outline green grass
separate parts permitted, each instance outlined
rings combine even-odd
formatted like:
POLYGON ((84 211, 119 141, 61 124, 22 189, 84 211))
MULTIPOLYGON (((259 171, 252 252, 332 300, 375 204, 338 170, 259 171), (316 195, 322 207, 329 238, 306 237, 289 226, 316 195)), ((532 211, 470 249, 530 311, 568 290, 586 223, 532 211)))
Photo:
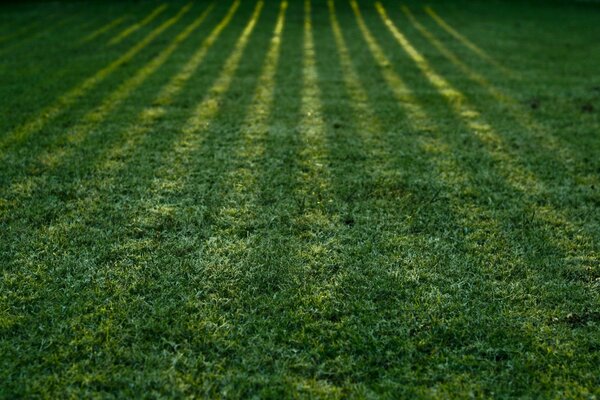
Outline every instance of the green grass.
POLYGON ((159 2, 50 2, 2 4, 0 11, 0 398, 131 397, 324 398, 600 398, 600 16, 600 5, 592 2, 430 0, 431 14, 422 1, 383 1, 382 7, 371 1, 314 1, 307 15, 304 2, 291 0, 285 9, 276 0, 232 2, 172 1, 159 13, 159 2))

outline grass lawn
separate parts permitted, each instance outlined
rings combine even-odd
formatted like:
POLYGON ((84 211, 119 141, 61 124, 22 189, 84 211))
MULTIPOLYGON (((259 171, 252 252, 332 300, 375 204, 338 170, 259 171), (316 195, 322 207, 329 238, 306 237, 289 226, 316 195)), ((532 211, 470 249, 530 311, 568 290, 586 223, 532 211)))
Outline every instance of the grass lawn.
POLYGON ((266 398, 600 398, 600 3, 575 1, 445 0, 335 0, 260 0, 132 2, 115 1, 6 2, 0 4, 0 398, 181 398, 185 397, 266 398))

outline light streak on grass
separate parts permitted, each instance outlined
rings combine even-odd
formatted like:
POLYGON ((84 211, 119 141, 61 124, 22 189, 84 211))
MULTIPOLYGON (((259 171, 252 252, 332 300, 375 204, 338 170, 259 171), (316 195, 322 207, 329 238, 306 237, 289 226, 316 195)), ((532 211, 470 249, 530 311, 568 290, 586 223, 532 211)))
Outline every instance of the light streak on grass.
MULTIPOLYGON (((245 160, 245 165, 250 165, 264 154, 263 140, 268 135, 269 129, 268 121, 270 117, 274 99, 275 83, 275 76, 279 62, 281 43, 281 36, 283 31, 288 4, 285 0, 280 3, 280 9, 268 52, 265 58, 261 74, 258 81, 258 85, 246 115, 243 127, 242 142, 236 153, 236 158, 245 160)), ((232 175, 232 181, 230 185, 238 192, 253 190, 257 179, 257 172, 248 167, 243 167, 236 170, 232 175)))
MULTIPOLYGON (((559 392, 588 398, 596 387, 598 252, 573 251, 576 264, 548 241, 560 227, 531 220, 522 195, 508 186, 481 144, 389 35, 371 2, 363 17, 391 61, 400 65, 382 65, 374 59, 345 1, 335 3, 337 15, 327 15, 326 2, 312 2, 312 28, 323 120, 331 203, 323 209, 329 224, 313 223, 317 203, 301 194, 319 183, 300 179, 308 169, 297 156, 304 146, 300 127, 303 87, 303 2, 289 3, 271 90, 269 61, 280 2, 267 2, 228 90, 219 100, 219 111, 197 134, 198 151, 170 154, 185 122, 216 80, 258 1, 244 2, 188 82, 177 81, 173 91, 166 90, 232 4, 233 0, 217 6, 201 28, 179 47, 169 60, 81 143, 57 169, 48 173, 33 160, 42 152, 64 144, 61 124, 72 124, 69 111, 47 125, 55 135, 9 150, 2 183, 35 175, 42 183, 30 196, 6 196, 13 210, 0 217, 0 332, 2 391, 10 398, 47 397, 138 397, 148 393, 166 397, 285 397, 287 392, 302 397, 454 397, 470 392, 475 397, 550 397, 559 392), (383 68, 405 80, 427 121, 419 125, 401 105, 413 95, 390 89, 383 68), (175 92, 178 97, 157 99, 156 95, 175 92), (372 158, 372 147, 387 153, 372 158)), ((161 52, 197 15, 195 6, 181 22, 93 92, 94 107, 161 52)), ((551 186, 553 202, 580 221, 595 207, 598 192, 564 184, 572 173, 558 173, 551 186)), ((597 115, 574 115, 544 120, 551 129, 579 123, 572 141, 583 148, 573 169, 595 171, 593 130, 597 115)), ((594 71, 574 65, 557 69, 533 62, 530 73, 560 78, 561 71, 582 71, 572 82, 586 86, 594 71)), ((89 74, 97 55, 87 50, 69 72, 89 74)), ((529 151, 531 167, 551 175, 556 165, 529 151)), ((578 27, 563 38, 571 40, 595 26, 591 16, 578 27)), ((71 53, 45 53, 45 70, 71 53)), ((515 4, 513 16, 546 9, 515 4)), ((107 13, 91 10, 104 16, 75 40, 108 22, 107 13)), ((28 83, 13 82, 7 95, 28 89, 28 83)), ((495 107, 488 95, 482 104, 473 102, 487 119, 486 106, 495 107)), ((539 22, 550 26, 561 18, 548 12, 539 22)), ((501 132, 503 114, 487 121, 501 132)), ((92 106, 77 106, 75 124, 92 106)), ((123 53, 113 46, 106 64, 123 53)), ((589 227, 597 231, 598 217, 589 215, 589 227)), ((517 88, 522 95, 538 87, 533 84, 517 88)), ((479 87, 465 83, 465 97, 479 87)), ((541 25, 524 26, 530 37, 541 25)), ((14 109, 20 102, 7 99, 7 108, 14 109)), ((106 42, 117 30, 93 41, 106 42)), ((528 47, 514 56, 531 57, 528 47)), ((547 91, 561 94, 559 83, 547 91)), ((493 28, 479 32, 493 38, 493 28)), ((11 115, 3 123, 16 126, 11 115)), ((556 31, 545 38, 561 39, 556 31)), ((465 19, 478 17, 465 11, 465 19)))
POLYGON ((402 6, 402 10, 412 24, 421 34, 432 45, 447 59, 464 73, 469 79, 482 87, 497 101, 508 106, 507 113, 532 136, 536 139, 536 143, 547 152, 556 153, 563 160, 577 158, 571 152, 552 135, 548 135, 546 130, 531 117, 531 115, 522 111, 520 106, 516 100, 497 88, 482 75, 467 65, 441 42, 426 27, 421 24, 407 6, 402 6))
MULTIPOLYGON (((400 77, 390 67, 390 63, 364 21, 360 9, 356 0, 350 0, 359 27, 374 59, 378 64, 385 79, 401 106, 405 109, 408 124, 414 129, 421 132, 433 132, 429 137, 418 138, 420 146, 425 153, 431 155, 430 160, 434 169, 434 174, 448 192, 472 192, 474 189, 469 179, 469 172, 462 167, 453 156, 453 150, 440 136, 441 129, 427 114, 418 102, 411 90, 400 77)), ((449 198, 451 211, 456 214, 458 222, 463 224, 473 230, 473 235, 491 232, 498 237, 502 237, 502 230, 500 226, 500 221, 492 218, 487 219, 479 218, 473 219, 474 215, 486 215, 486 209, 472 202, 467 204, 453 196, 449 198)), ((409 221, 413 216, 408 216, 409 221)), ((506 256, 509 256, 508 249, 506 256)))
POLYGON ((426 5, 425 10, 430 17, 443 29, 471 51, 504 73, 510 75, 514 74, 509 69, 500 64, 483 50, 463 35, 458 32, 445 21, 430 7, 426 5))
MULTIPOLYGON (((507 233, 503 219, 508 215, 496 216, 496 211, 480 201, 463 201, 479 191, 473 182, 473 172, 462 166, 455 147, 449 145, 448 140, 439 134, 443 130, 432 121, 425 121, 428 117, 419 104, 411 102, 414 98, 409 89, 395 73, 389 69, 389 64, 364 22, 356 0, 350 0, 360 29, 372 55, 379 66, 386 81, 407 113, 407 123, 415 130, 434 133, 417 139, 423 152, 430 155, 429 160, 432 166, 432 179, 440 182, 443 192, 450 194, 447 198, 449 217, 455 219, 457 225, 465 228, 464 246, 466 251, 478 254, 478 274, 493 275, 503 282, 511 282, 512 273, 522 273, 535 276, 534 285, 553 278, 556 272, 545 268, 531 268, 532 259, 536 256, 535 251, 524 248, 515 249, 513 245, 516 239, 512 230, 507 233), (406 102, 407 96, 410 101, 406 102), (484 243, 485 247, 479 244, 484 243)), ((590 269, 597 260, 597 253, 588 239, 582 237, 562 215, 552 212, 551 218, 542 218, 551 226, 560 226, 567 229, 560 242, 553 241, 552 246, 563 253, 564 261, 586 263, 590 269), (582 254, 592 254, 585 260, 573 257, 582 254), (559 224, 552 219, 557 217, 561 220, 559 224)), ((502 284, 491 286, 489 295, 490 301, 511 301, 515 298, 525 298, 530 295, 522 285, 512 285, 509 293, 502 284)), ((537 207, 533 213, 525 207, 519 205, 519 212, 532 218, 540 220, 540 214, 548 213, 548 207, 537 207)), ((411 222, 416 215, 408 215, 407 222, 411 222)), ((538 309, 545 306, 539 304, 538 309)), ((528 204, 533 208, 535 204, 528 204)))
POLYGON ((167 4, 162 4, 153 10, 150 14, 140 21, 132 25, 124 30, 108 42, 108 45, 116 45, 135 32, 151 22, 167 9, 167 4))
MULTIPOLYGON (((133 76, 124 82, 101 103, 101 105, 84 116, 81 123, 73 129, 68 138, 70 143, 76 145, 80 143, 93 128, 97 124, 101 123, 105 119, 108 114, 118 106, 136 89, 150 76, 156 72, 188 37, 198 29, 212 10, 215 4, 211 4, 206 10, 173 39, 169 45, 147 64, 136 72, 133 76)), ((45 157, 46 163, 50 167, 54 167, 66 155, 62 152, 58 152, 45 157)))
MULTIPOLYGON (((111 187, 118 176, 119 171, 126 167, 129 153, 139 146, 141 140, 150 131, 157 121, 164 113, 164 107, 150 107, 140 113, 133 124, 124 130, 127 135, 125 143, 116 143, 105 150, 92 168, 106 177, 101 182, 97 181, 93 184, 98 187, 111 187)), ((213 29, 210 34, 202 43, 197 50, 180 70, 162 89, 152 104, 168 104, 183 88, 188 79, 195 73, 208 51, 213 45, 224 29, 228 26, 240 5, 240 0, 236 0, 232 4, 223 18, 213 29)), ((74 227, 72 220, 83 216, 76 212, 66 213, 52 227, 54 234, 61 232, 68 235, 70 230, 74 227)), ((72 210, 83 210, 89 215, 95 212, 99 206, 95 196, 81 198, 72 210)), ((38 237, 47 237, 46 227, 42 227, 41 231, 37 233, 38 237)), ((206 15, 213 7, 212 4, 202 15, 206 15)), ((32 190, 29 186, 33 185, 33 180, 28 187, 28 193, 32 190)))
POLYGON ((384 77, 388 83, 396 98, 406 110, 411 121, 422 129, 426 129, 432 126, 432 122, 419 106, 416 98, 404 82, 391 68, 392 64, 366 25, 362 16, 358 3, 354 0, 349 0, 355 15, 358 26, 365 40, 372 55, 379 66, 384 77))
MULTIPOLYGON (((232 78, 241 63, 246 48, 264 7, 264 1, 256 3, 253 13, 241 35, 237 40, 231 53, 223 65, 215 82, 192 113, 182 130, 173 135, 180 133, 183 137, 172 146, 160 152, 160 167, 152 174, 155 178, 142 187, 145 193, 142 199, 131 204, 132 212, 124 215, 125 221, 137 226, 155 217, 170 213, 173 207, 163 201, 165 193, 171 182, 188 178, 194 143, 199 146, 208 133, 206 129, 219 110, 219 104, 233 82, 232 78)), ((55 238, 57 234, 74 235, 73 230, 79 227, 79 221, 93 215, 103 205, 99 204, 97 197, 92 194, 80 200, 70 212, 63 215, 49 227, 43 225, 36 233, 35 241, 37 246, 42 246, 48 237, 55 238)), ((166 87, 161 92, 161 104, 166 104, 172 100, 171 96, 175 95, 186 83, 182 78, 189 78, 204 57, 208 48, 213 45, 221 32, 231 21, 240 4, 239 0, 233 3, 225 17, 202 44, 198 52, 169 83, 175 87, 166 87)), ((107 191, 120 176, 116 170, 124 164, 113 163, 108 170, 99 171, 99 175, 108 175, 106 179, 98 180, 96 175, 87 182, 93 193, 95 187, 107 191)), ((112 297, 107 299, 107 304, 90 304, 90 313, 100 312, 103 316, 103 326, 110 325, 112 316, 120 312, 112 307, 119 300, 112 297)), ((152 116, 154 112, 140 114, 140 123, 131 127, 137 137, 146 130, 157 128, 152 116)), ((151 240, 140 240, 136 238, 128 238, 124 240, 117 239, 110 244, 115 248, 140 249, 149 244, 151 240)), ((86 340, 87 327, 83 326, 73 334, 75 340, 82 342, 86 340)), ((21 262, 26 263, 31 260, 31 253, 24 252, 19 254, 21 262)), ((74 318, 73 324, 91 314, 87 313, 74 318)), ((52 275, 45 270, 41 272, 52 281, 52 275)), ((162 107, 157 107, 158 113, 163 114, 162 107)), ((165 132, 155 131, 159 136, 165 132)))
POLYGON ((116 163, 114 160, 121 159, 123 155, 127 153, 138 145, 140 139, 151 129, 153 125, 165 112, 164 106, 172 102, 199 67, 210 49, 219 37, 224 29, 228 26, 240 5, 240 0, 236 0, 232 4, 227 13, 211 32, 176 75, 170 79, 168 83, 163 87, 152 103, 153 105, 140 113, 135 124, 130 127, 126 142, 123 144, 119 144, 112 148, 108 149, 98 168, 106 173, 117 169, 123 165, 116 163))
MULTIPOLYGON (((495 133, 492 127, 483 120, 480 113, 470 105, 466 97, 433 69, 427 61, 398 29, 388 16, 380 2, 376 2, 375 6, 384 23, 401 47, 409 56, 426 78, 450 104, 454 111, 469 127, 478 138, 492 149, 497 149, 492 153, 502 165, 514 164, 513 160, 508 157, 504 148, 504 144, 501 137, 495 133)), ((539 185, 532 173, 513 165, 506 171, 507 175, 520 191, 528 191, 539 185)))
MULTIPOLYGON (((258 249, 250 249, 247 236, 240 237, 234 232, 242 230, 247 222, 265 215, 258 199, 260 192, 259 182, 261 161, 266 157, 265 142, 272 131, 269 124, 272 115, 276 86, 275 77, 279 63, 286 12, 289 4, 284 0, 280 4, 279 11, 268 49, 256 84, 256 88, 249 105, 244 112, 245 116, 240 125, 241 131, 240 140, 232 143, 238 143, 232 151, 232 159, 239 162, 239 167, 229 169, 224 175, 222 186, 227 194, 220 200, 222 204, 217 211, 217 221, 228 221, 227 225, 216 223, 213 237, 225 240, 216 246, 206 245, 219 253, 232 251, 232 258, 258 249)), ((220 267, 218 277, 224 277, 226 273, 220 267)), ((206 258, 216 258, 208 252, 206 258)), ((244 273, 249 271, 236 271, 244 273)))
POLYGON ((122 23, 126 18, 125 16, 121 16, 99 28, 83 38, 80 42, 81 44, 86 43, 93 40, 114 28, 122 23))
MULTIPOLYGON (((383 130, 373 111, 369 106, 369 100, 368 95, 353 64, 351 56, 340 26, 336 13, 334 0, 328 0, 328 4, 330 21, 335 40, 343 76, 344 83, 346 87, 346 91, 350 97, 350 105, 352 108, 353 116, 361 116, 355 120, 358 127, 358 133, 366 144, 370 144, 372 148, 377 148, 376 143, 378 138, 383 130)), ((386 155, 382 159, 389 159, 386 155)))
MULTIPOLYGON (((136 223, 146 224, 158 215, 171 213, 172 209, 168 204, 163 204, 162 198, 164 194, 182 189, 185 185, 186 178, 188 174, 192 156, 202 145, 206 138, 206 134, 213 120, 219 112, 222 98, 230 88, 234 76, 241 62, 247 45, 261 14, 265 1, 260 0, 256 5, 252 15, 223 66, 220 74, 215 82, 208 90, 204 98, 194 109, 191 116, 186 121, 172 146, 160 162, 161 167, 155 172, 155 177, 149 190, 147 198, 139 206, 138 210, 141 214, 136 223)), ((124 244, 125 248, 130 244, 124 244)))
MULTIPOLYGON (((202 141, 203 137, 200 133, 206 129, 219 110, 220 100, 225 93, 229 90, 231 83, 236 71, 239 66, 247 44, 259 18, 265 2, 261 0, 257 4, 251 18, 245 28, 237 42, 232 52, 222 67, 222 71, 217 80, 208 91, 203 101, 197 105, 191 117, 187 120, 182 129, 182 133, 176 142, 174 146, 171 154, 178 155, 178 158, 186 158, 189 154, 199 147, 202 141)), ((168 170, 181 170, 178 175, 185 176, 183 163, 176 163, 174 166, 169 163, 164 163, 168 170)))
POLYGON ((530 171, 525 168, 512 157, 502 137, 496 133, 493 127, 484 121, 480 113, 470 105, 467 98, 440 75, 434 71, 427 61, 412 45, 404 35, 389 18, 385 9, 380 2, 376 2, 375 6, 383 21, 399 44, 414 62, 427 79, 449 103, 455 113, 472 131, 485 147, 489 155, 496 163, 497 168, 502 174, 506 182, 515 190, 524 195, 526 205, 534 214, 535 218, 551 225, 557 225, 563 228, 556 232, 563 238, 555 244, 567 253, 569 249, 578 248, 570 238, 585 236, 580 229, 573 225, 564 214, 550 205, 540 206, 531 201, 531 193, 544 194, 546 190, 542 182, 530 171))
MULTIPOLYGON (((356 0, 349 0, 354 12, 358 26, 367 44, 371 54, 378 65, 383 76, 398 101, 405 111, 409 126, 420 132, 434 132, 436 136, 419 139, 421 147, 425 153, 431 154, 431 161, 434 166, 437 177, 447 188, 465 188, 469 190, 470 183, 467 178, 468 173, 449 155, 453 155, 452 149, 443 141, 439 137, 440 128, 427 114, 420 105, 417 99, 405 82, 391 68, 391 63, 367 26, 356 0)), ((471 214, 483 214, 484 210, 480 207, 470 204, 467 211, 465 205, 452 198, 452 210, 458 212, 463 222, 475 228, 486 229, 500 230, 498 221, 489 222, 484 225, 474 226, 471 220, 471 214)), ((413 217, 409 216, 409 220, 413 217)))
POLYGON ((303 146, 299 153, 299 162, 302 167, 302 173, 299 180, 302 184, 299 189, 299 197, 307 200, 307 208, 304 218, 317 226, 330 224, 330 219, 324 210, 325 203, 331 200, 328 194, 331 189, 331 178, 326 164, 327 156, 325 143, 326 125, 324 120, 321 99, 322 95, 318 83, 318 77, 311 14, 311 0, 304 0, 304 36, 302 73, 303 85, 301 95, 301 107, 300 114, 301 118, 298 129, 303 146))
POLYGON ((13 130, 0 140, 0 150, 4 150, 8 146, 20 143, 32 134, 43 128, 47 123, 74 103, 80 98, 100 83, 118 68, 135 57, 142 50, 166 30, 176 23, 182 16, 188 12, 193 4, 189 3, 181 8, 178 13, 145 36, 142 40, 132 47, 124 54, 114 61, 80 84, 59 97, 54 103, 41 111, 32 119, 13 130))
MULTIPOLYGON (((67 140, 68 146, 64 146, 58 149, 51 150, 39 156, 47 170, 53 170, 60 166, 67 158, 70 152, 74 151, 77 147, 93 130, 99 124, 135 90, 162 66, 177 49, 204 21, 215 5, 211 5, 173 39, 169 45, 165 48, 152 60, 119 86, 116 90, 106 97, 98 107, 84 115, 81 120, 69 133, 67 140)), ((28 182, 14 182, 8 192, 22 192, 23 188, 27 188, 26 193, 37 187, 35 178, 30 177, 28 182)))

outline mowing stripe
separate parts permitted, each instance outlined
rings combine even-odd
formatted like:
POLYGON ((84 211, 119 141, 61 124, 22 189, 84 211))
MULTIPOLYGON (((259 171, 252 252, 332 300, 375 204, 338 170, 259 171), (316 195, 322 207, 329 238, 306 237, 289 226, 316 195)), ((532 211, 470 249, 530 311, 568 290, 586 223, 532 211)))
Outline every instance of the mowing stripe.
POLYGON ((40 112, 31 120, 23 124, 7 134, 4 138, 0 139, 0 150, 5 150, 8 146, 20 143, 32 134, 40 130, 51 120, 68 107, 75 103, 81 97, 101 82, 122 65, 132 59, 142 50, 166 30, 176 23, 182 16, 188 12, 193 4, 189 3, 181 8, 177 14, 162 24, 151 32, 138 43, 117 59, 80 84, 58 98, 55 103, 47 107, 40 112))
MULTIPOLYGON (((140 69, 130 78, 121 84, 117 89, 104 99, 100 106, 83 116, 80 122, 71 130, 67 139, 70 146, 62 146, 58 149, 48 151, 40 156, 39 160, 43 162, 47 172, 56 169, 66 161, 69 153, 75 151, 77 147, 93 130, 99 124, 137 88, 150 76, 156 72, 169 58, 172 54, 193 32, 197 30, 212 10, 215 4, 211 4, 205 11, 173 39, 171 43, 146 65, 140 69)), ((39 185, 40 181, 28 176, 28 184, 21 181, 13 183, 8 191, 17 191, 22 192, 22 187, 27 187, 29 192, 39 185)))
POLYGON ((129 27, 124 30, 119 34, 108 42, 108 45, 116 45, 135 32, 151 22, 163 12, 168 8, 167 4, 162 4, 155 9, 147 16, 139 22, 135 23, 129 27))
POLYGON ((122 23, 126 18, 125 16, 120 16, 122 17, 117 18, 103 26, 92 32, 81 40, 80 44, 86 43, 93 40, 114 28, 122 23))
POLYGON ((426 6, 424 9, 429 16, 443 29, 470 50, 481 58, 498 69, 502 72, 508 75, 513 75, 513 72, 508 69, 499 63, 479 47, 457 31, 439 16, 430 6, 426 6))
MULTIPOLYGON (((422 73, 447 101, 457 116, 471 129, 473 134, 485 147, 489 155, 496 163, 498 169, 504 176, 505 181, 515 190, 523 195, 524 201, 534 214, 534 218, 552 225, 559 224, 562 229, 557 231, 569 245, 554 243, 557 247, 561 248, 566 254, 574 248, 578 247, 571 238, 584 235, 581 230, 574 226, 563 213, 549 205, 540 206, 531 200, 531 193, 543 194, 547 192, 542 182, 537 179, 534 174, 511 157, 502 137, 496 133, 493 127, 483 120, 479 112, 469 104, 468 99, 441 76, 434 71, 427 61, 412 45, 404 35, 389 18, 384 8, 379 1, 375 5, 383 21, 399 44, 414 62, 422 73)), ((587 249, 581 254, 590 254, 593 250, 587 249)))

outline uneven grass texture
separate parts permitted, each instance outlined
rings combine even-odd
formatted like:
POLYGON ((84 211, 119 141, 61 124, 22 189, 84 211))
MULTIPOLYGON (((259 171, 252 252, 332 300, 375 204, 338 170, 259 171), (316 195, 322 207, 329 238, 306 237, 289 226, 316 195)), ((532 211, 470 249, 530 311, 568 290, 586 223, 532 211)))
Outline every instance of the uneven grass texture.
POLYGON ((450 1, 292 0, 232 0, 215 2, 87 1, 3 3, 0 13, 0 398, 160 398, 569 398, 600 398, 600 4, 592 2, 465 0, 450 1))

